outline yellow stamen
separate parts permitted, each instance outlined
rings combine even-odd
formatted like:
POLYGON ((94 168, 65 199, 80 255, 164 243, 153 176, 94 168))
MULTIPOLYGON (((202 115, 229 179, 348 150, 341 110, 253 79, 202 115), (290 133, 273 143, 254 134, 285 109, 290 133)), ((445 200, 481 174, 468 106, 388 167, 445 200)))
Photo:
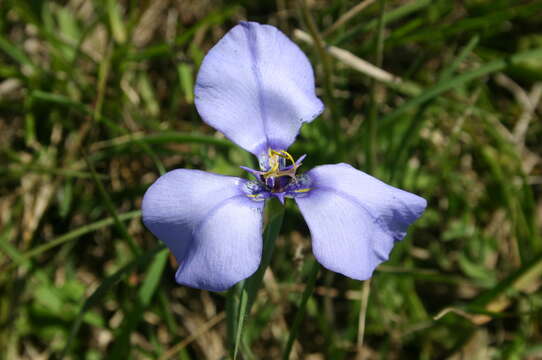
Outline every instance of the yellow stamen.
POLYGON ((266 178, 270 177, 289 176, 295 176, 295 171, 297 167, 294 159, 289 153, 284 150, 274 150, 270 148, 268 151, 269 163, 271 167, 268 171, 262 175, 266 178), (279 157, 287 160, 291 162, 293 166, 293 168, 287 171, 279 171, 279 157))
POLYGON ((303 193, 308 192, 313 189, 309 188, 304 188, 302 189, 297 189, 293 191, 297 193, 303 193))
POLYGON ((279 150, 279 151, 272 150, 273 153, 281 157, 290 161, 291 161, 292 165, 296 164, 292 156, 287 152, 283 150, 279 150))
POLYGON ((251 198, 255 201, 260 201, 265 200, 265 198, 259 194, 246 194, 247 197, 251 198))

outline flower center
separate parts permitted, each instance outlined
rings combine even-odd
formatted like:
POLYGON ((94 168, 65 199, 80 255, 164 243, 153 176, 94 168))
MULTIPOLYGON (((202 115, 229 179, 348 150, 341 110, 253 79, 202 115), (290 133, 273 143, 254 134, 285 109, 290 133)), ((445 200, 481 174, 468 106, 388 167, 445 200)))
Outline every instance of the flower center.
POLYGON ((242 167, 256 177, 256 181, 251 181, 245 184, 245 191, 248 197, 258 201, 274 196, 283 202, 285 197, 292 197, 301 196, 311 190, 310 185, 311 181, 304 175, 296 175, 296 171, 300 167, 305 156, 300 157, 297 161, 285 150, 281 150, 269 149, 268 152, 260 157, 260 171, 242 167))

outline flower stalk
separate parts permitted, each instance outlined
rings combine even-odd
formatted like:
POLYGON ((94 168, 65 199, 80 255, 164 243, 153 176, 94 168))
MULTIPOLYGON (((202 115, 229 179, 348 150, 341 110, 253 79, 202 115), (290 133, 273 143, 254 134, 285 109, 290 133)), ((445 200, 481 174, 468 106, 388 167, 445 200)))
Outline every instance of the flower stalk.
POLYGON ((251 308, 255 301, 256 295, 262 284, 264 274, 271 261, 276 239, 282 226, 284 215, 284 207, 275 199, 271 199, 266 209, 266 214, 267 224, 263 236, 264 240, 262 258, 259 268, 253 275, 241 283, 241 291, 229 290, 228 295, 229 311, 227 311, 227 319, 230 343, 230 356, 236 360, 242 338, 242 331, 244 326, 246 315, 250 314, 251 308))

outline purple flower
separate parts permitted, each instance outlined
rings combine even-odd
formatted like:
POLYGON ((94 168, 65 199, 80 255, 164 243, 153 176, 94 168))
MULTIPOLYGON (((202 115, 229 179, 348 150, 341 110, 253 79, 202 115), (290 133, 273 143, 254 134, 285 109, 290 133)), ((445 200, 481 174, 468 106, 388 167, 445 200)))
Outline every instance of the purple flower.
POLYGON ((176 282, 192 287, 220 292, 254 273, 259 265, 262 253, 262 217, 265 200, 274 196, 282 202, 288 197, 295 200, 310 229, 314 256, 327 269, 361 280, 370 278, 377 265, 387 259, 394 244, 405 236, 409 225, 423 213, 427 202, 421 197, 390 186, 346 164, 322 165, 300 175, 298 171, 304 156, 295 161, 286 150, 294 141, 302 124, 314 120, 323 110, 323 104, 315 95, 314 75, 309 61, 299 48, 275 27, 251 22, 244 22, 230 30, 209 52, 200 67, 195 90, 197 110, 205 122, 225 134, 229 139, 256 156, 261 170, 246 169, 256 178, 252 181, 195 170, 177 169, 164 174, 147 190, 142 204, 143 221, 147 228, 168 246, 180 264, 176 274, 176 282))

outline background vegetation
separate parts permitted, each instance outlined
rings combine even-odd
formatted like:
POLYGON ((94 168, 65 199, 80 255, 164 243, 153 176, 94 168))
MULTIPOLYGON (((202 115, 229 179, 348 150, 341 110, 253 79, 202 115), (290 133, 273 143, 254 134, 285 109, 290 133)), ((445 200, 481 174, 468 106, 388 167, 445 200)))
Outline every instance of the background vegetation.
POLYGON ((288 341, 292 344, 291 359, 533 359, 542 357, 542 237, 541 157, 542 145, 542 1, 496 0, 364 0, 258 1, 108 0, 2 0, 0 10, 0 359, 217 359, 231 355, 239 286, 227 295, 190 289, 174 284, 175 261, 141 224, 139 209, 143 192, 163 171, 184 167, 244 176, 238 165, 251 165, 253 159, 202 122, 193 105, 193 83, 204 54, 230 28, 244 19, 277 25, 304 49, 316 69, 319 96, 326 102, 326 112, 305 128, 291 152, 295 157, 307 152, 304 168, 343 161, 428 199, 428 210, 369 283, 360 283, 321 268, 313 291, 309 279, 314 268, 307 226, 292 203, 288 204, 271 263, 239 339, 241 359, 280 359, 288 341))

